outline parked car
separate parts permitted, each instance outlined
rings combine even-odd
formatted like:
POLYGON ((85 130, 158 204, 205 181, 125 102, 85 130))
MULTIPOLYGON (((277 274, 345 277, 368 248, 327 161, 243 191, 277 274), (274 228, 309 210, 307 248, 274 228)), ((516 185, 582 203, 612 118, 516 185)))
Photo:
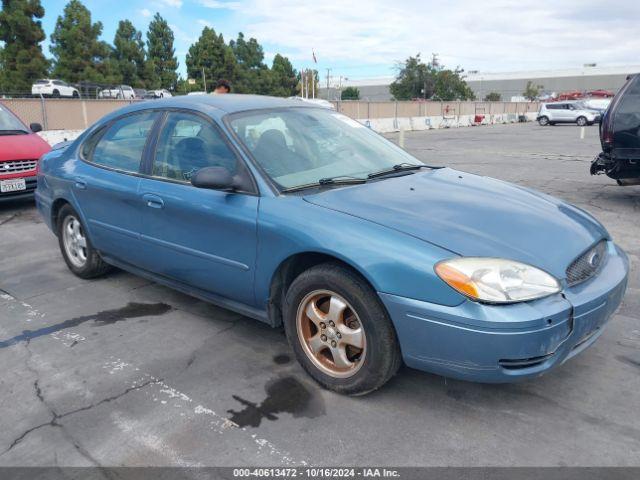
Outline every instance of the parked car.
POLYGON ((587 110, 591 110, 595 112, 600 116, 598 120, 600 120, 606 111, 611 102, 611 98, 587 98, 576 102, 578 106, 582 108, 587 110))
POLYGON ((147 90, 145 89, 141 89, 137 88, 139 89, 134 89, 135 98, 138 99, 144 99, 147 94, 147 90))
POLYGON ((317 106, 326 108, 334 110, 336 109, 335 105, 331 102, 327 100, 318 98, 307 98, 296 96, 291 97, 287 97, 290 99, 309 103, 317 106))
POLYGON ((159 99, 160 98, 169 98, 173 96, 168 90, 164 89, 160 89, 156 90, 148 90, 146 95, 145 98, 159 99))
POLYGON ((80 96, 78 89, 61 80, 55 79, 39 79, 32 86, 32 95, 56 98, 64 97, 79 98, 80 96))
POLYGON ((600 128, 600 139, 602 151, 592 163, 590 171, 592 175, 604 173, 611 178, 616 180, 619 185, 640 185, 640 75, 636 75, 629 78, 626 83, 614 98, 603 117, 600 128))
POLYGON ((119 85, 108 88, 102 89, 98 94, 98 98, 122 99, 129 100, 136 98, 136 94, 134 90, 131 86, 125 85, 119 85))
POLYGON ((362 394, 380 387, 397 371, 402 361, 411 367, 463 379, 486 382, 508 382, 540 375, 578 354, 596 341, 624 296, 629 268, 626 256, 599 222, 587 213, 560 200, 508 183, 450 169, 426 165, 368 128, 342 114, 306 103, 268 97, 231 94, 183 97, 131 105, 100 120, 66 148, 45 155, 38 177, 37 204, 44 221, 57 234, 63 258, 72 272, 84 279, 103 275, 113 265, 285 330, 294 354, 309 374, 324 387, 346 394, 362 394))
POLYGON ((28 127, 4 105, 0 105, 0 200, 3 200, 32 195, 36 187, 36 175, 38 160, 42 155, 50 150, 50 145, 35 133, 42 130, 41 124, 33 123, 28 127))
POLYGON ((560 102, 541 103, 537 117, 537 121, 541 126, 552 125, 559 123, 575 123, 580 126, 591 125, 599 120, 599 114, 595 111, 583 108, 579 103, 570 101, 560 102))

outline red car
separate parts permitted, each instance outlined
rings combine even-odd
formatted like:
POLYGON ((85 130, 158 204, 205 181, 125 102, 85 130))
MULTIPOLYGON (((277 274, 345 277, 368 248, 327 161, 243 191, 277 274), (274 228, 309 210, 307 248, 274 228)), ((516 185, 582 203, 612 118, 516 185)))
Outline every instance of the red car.
POLYGON ((36 179, 38 160, 43 154, 48 152, 52 147, 35 133, 43 129, 39 123, 32 123, 29 128, 14 114, 0 103, 0 201, 11 198, 15 198, 32 195, 36 187, 36 179))

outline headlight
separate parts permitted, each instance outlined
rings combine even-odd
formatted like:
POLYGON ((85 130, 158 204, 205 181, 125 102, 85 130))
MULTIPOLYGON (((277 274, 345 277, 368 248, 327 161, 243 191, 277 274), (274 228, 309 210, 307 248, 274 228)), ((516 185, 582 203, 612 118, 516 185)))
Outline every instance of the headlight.
POLYGON ((463 257, 440 262, 435 267, 435 271, 440 278, 457 291, 473 300, 491 303, 510 303, 526 301, 543 297, 559 292, 560 286, 557 280, 546 272, 532 266, 511 260, 492 258, 463 257))

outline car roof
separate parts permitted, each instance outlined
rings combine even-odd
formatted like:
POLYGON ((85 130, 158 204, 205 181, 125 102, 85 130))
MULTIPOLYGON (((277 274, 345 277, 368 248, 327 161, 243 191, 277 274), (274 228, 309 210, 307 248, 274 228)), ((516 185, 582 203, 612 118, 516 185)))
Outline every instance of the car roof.
POLYGON ((211 94, 207 95, 184 95, 144 102, 136 103, 107 115, 104 119, 110 119, 131 112, 150 109, 173 108, 185 108, 211 112, 216 110, 224 114, 255 110, 292 107, 297 108, 320 108, 316 105, 305 102, 293 101, 285 98, 255 95, 235 94, 211 94))

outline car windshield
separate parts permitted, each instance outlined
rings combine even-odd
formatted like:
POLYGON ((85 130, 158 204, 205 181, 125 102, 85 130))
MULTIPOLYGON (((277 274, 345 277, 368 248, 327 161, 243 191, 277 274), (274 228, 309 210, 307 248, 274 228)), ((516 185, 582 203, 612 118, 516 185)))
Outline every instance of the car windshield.
POLYGON ((235 114, 230 117, 230 125, 264 171, 283 189, 290 189, 306 185, 325 183, 327 179, 367 180, 368 175, 403 166, 426 165, 392 143, 351 118, 327 109, 313 108, 286 108, 235 114))
POLYGON ((28 133, 26 127, 11 113, 4 108, 5 107, 0 106, 0 135, 10 133, 14 134, 19 133, 28 133))

